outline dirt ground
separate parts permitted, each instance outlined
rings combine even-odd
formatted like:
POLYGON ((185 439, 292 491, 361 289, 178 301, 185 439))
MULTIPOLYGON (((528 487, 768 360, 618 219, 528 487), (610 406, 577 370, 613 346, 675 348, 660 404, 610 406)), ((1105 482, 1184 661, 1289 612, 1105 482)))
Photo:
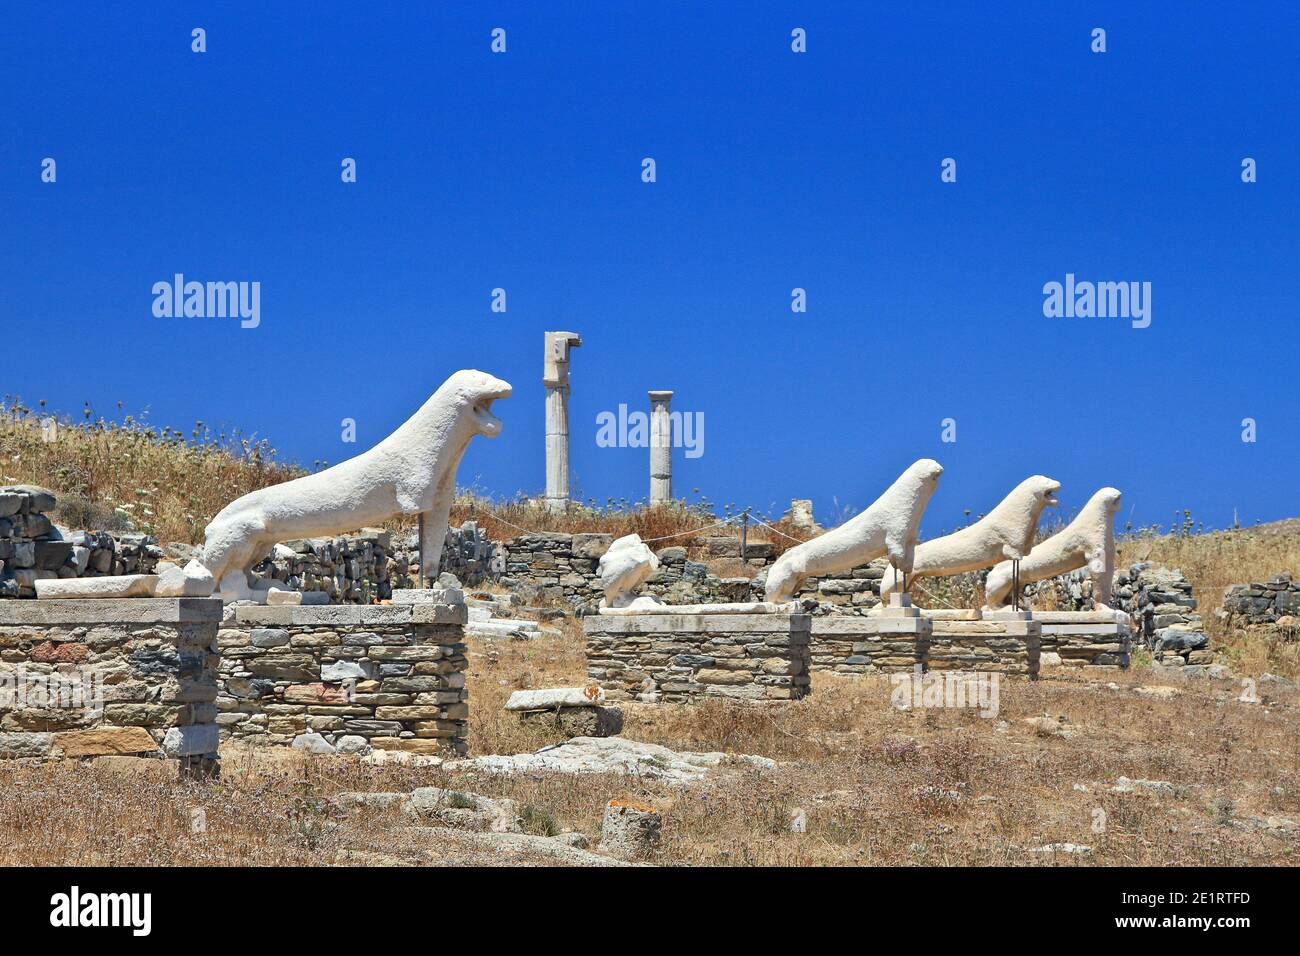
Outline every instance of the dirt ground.
MULTIPOLYGON (((679 784, 641 775, 532 773, 505 776, 471 768, 370 766, 357 759, 225 747, 219 782, 180 782, 162 762, 125 758, 46 764, 0 764, 0 865, 559 865, 601 862, 548 836, 572 830, 597 847, 604 804, 618 797, 650 804, 663 813, 663 845, 645 861, 668 865, 1288 865, 1300 849, 1300 690, 1279 682, 1187 680, 1146 667, 1093 679, 1057 669, 1035 682, 1007 677, 999 682, 996 715, 969 708, 898 709, 891 704, 891 678, 815 675, 813 695, 802 701, 771 705, 717 703, 627 706, 624 737, 682 750, 764 755, 779 762, 773 770, 739 763, 720 767, 701 782, 679 784), (412 819, 397 807, 361 808, 336 799, 342 792, 406 792, 435 785, 518 802, 526 836, 471 833, 412 819)), ((564 635, 525 642, 471 640, 471 754, 519 753, 556 741, 543 730, 522 726, 500 707, 512 689, 582 683, 583 651, 572 627, 564 635)))

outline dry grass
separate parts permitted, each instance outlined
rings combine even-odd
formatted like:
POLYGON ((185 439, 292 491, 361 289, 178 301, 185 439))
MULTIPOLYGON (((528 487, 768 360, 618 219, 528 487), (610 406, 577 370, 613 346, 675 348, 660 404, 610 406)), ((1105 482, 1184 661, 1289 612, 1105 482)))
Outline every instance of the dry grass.
POLYGON ((128 416, 120 423, 93 416, 88 406, 79 423, 9 401, 0 406, 0 483, 31 483, 55 490, 60 502, 56 515, 63 523, 79 528, 118 530, 128 526, 122 513, 137 530, 156 534, 161 541, 200 542, 205 526, 224 505, 253 490, 284 481, 303 473, 300 468, 274 463, 275 451, 264 441, 253 440, 236 433, 213 432, 199 421, 188 435, 168 428, 160 429, 128 416))
MULTIPOLYGON (((23 404, 10 397, 0 404, 0 483, 31 483, 52 489, 61 500, 57 516, 68 526, 116 531, 126 527, 120 508, 137 530, 155 534, 162 541, 200 542, 207 523, 227 504, 250 491, 289 480, 307 472, 298 465, 279 463, 269 442, 211 428, 199 421, 188 434, 126 415, 120 423, 95 415, 87 405, 80 420, 23 404)), ((468 491, 461 491, 453 505, 452 524, 475 519, 494 540, 505 540, 525 531, 580 533, 640 534, 644 539, 698 550, 705 534, 737 534, 727 527, 716 527, 720 520, 707 500, 688 505, 684 500, 650 510, 642 504, 610 499, 605 506, 575 505, 567 515, 552 515, 529 498, 497 503, 468 491)), ((777 522, 781 535, 750 524, 751 541, 771 541, 779 552, 806 537, 784 522, 777 522)), ((410 530, 414 521, 398 519, 390 523, 391 530, 410 530)), ((722 518, 736 517, 736 509, 726 505, 722 518)))
MULTIPOLYGON (((505 540, 524 532, 603 533, 618 537, 635 533, 657 547, 682 546, 696 556, 709 536, 739 537, 739 524, 719 527, 720 521, 736 518, 735 514, 726 510, 721 517, 711 512, 709 503, 689 504, 683 500, 652 508, 643 505, 612 501, 603 508, 575 504, 567 514, 550 514, 535 501, 527 499, 505 502, 496 502, 462 491, 452 507, 451 522, 457 525, 473 519, 495 540, 505 540)), ((748 541, 771 542, 778 554, 809 537, 782 519, 770 523, 777 531, 771 531, 754 522, 749 524, 748 541)))
POLYGON ((1269 671, 1300 681, 1300 643, 1291 636, 1270 628, 1245 629, 1218 616, 1224 591, 1232 584, 1261 582, 1282 571, 1300 577, 1300 519, 1247 528, 1198 534, 1145 534, 1123 538, 1118 547, 1121 567, 1141 560, 1181 569, 1191 583, 1213 650, 1240 673, 1254 675, 1269 671))
MULTIPOLYGON (((33 766, 0 763, 0 864, 248 864, 293 866, 335 863, 530 863, 528 854, 507 856, 413 826, 396 811, 343 810, 331 798, 343 790, 404 791, 426 784, 518 800, 528 819, 597 837, 604 805, 613 798, 648 803, 664 812, 664 845, 652 862, 707 865, 1289 865, 1296 861, 1297 837, 1271 834, 1243 823, 1252 816, 1300 818, 1300 692, 1261 685, 1263 704, 1241 703, 1235 683, 1188 682, 1169 700, 1139 694, 1136 687, 1166 681, 1141 670, 1114 677, 1119 689, 1069 676, 1001 682, 1001 722, 959 710, 899 711, 889 706, 890 680, 815 675, 815 693, 804 701, 768 707, 714 701, 696 706, 628 706, 625 736, 685 750, 764 754, 782 762, 776 770, 730 769, 690 787, 615 775, 574 776, 536 773, 506 777, 468 770, 371 768, 351 759, 227 750, 219 784, 184 784, 140 769, 140 762, 33 766), (1120 775, 1172 783, 1174 795, 1110 792, 1120 775), (1040 736, 1023 719, 1044 714, 1064 716, 1072 738, 1040 736), (1088 857, 1031 853, 1033 848, 1064 841, 1094 847, 1088 857), (191 812, 200 807, 206 815, 206 832, 192 833, 191 812), (798 809, 807 817, 806 833, 790 832, 789 820, 798 809), (1105 812, 1105 833, 1093 832, 1098 808, 1105 812)), ((583 680, 582 652, 574 629, 561 637, 522 642, 470 641, 471 752, 517 752, 555 741, 542 732, 523 729, 500 706, 513 688, 571 684, 583 680)))

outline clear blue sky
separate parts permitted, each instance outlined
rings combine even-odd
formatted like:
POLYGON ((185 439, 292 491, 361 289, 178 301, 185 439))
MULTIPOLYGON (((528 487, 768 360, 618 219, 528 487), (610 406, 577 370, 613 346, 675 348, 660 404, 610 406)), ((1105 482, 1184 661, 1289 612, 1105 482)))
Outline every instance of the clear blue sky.
POLYGON ((935 4, 471 3, 9 4, 0 33, 0 356, 0 392, 65 410, 147 412, 156 424, 226 423, 268 438, 288 459, 340 461, 383 438, 457 368, 479 367, 514 383, 499 440, 477 440, 461 466, 461 481, 500 496, 543 490, 542 331, 571 328, 585 337, 573 363, 572 471, 581 496, 642 498, 647 492, 647 450, 597 448, 596 415, 621 403, 645 409, 647 389, 675 389, 674 408, 705 414, 704 457, 675 456, 676 491, 781 511, 792 497, 813 497, 820 517, 868 504, 913 459, 934 456, 947 468, 922 530, 931 535, 992 504, 1035 471, 1060 479, 1066 516, 1104 483, 1124 490, 1122 522, 1167 524, 1181 507, 1215 527, 1300 514, 1297 386, 1300 115, 1296 4, 935 4), (260 281, 261 327, 242 330, 235 319, 155 319, 151 286, 180 272, 190 279, 260 281), (1044 317, 1042 285, 1070 272, 1089 280, 1151 282, 1152 325, 1139 331, 1122 319, 1044 317), (358 183, 340 182, 342 157, 358 160, 358 183), (357 419, 358 444, 341 443, 341 419, 357 419), (508 313, 489 311, 492 288, 507 289, 508 313), (791 288, 807 289, 808 312, 791 313, 791 288), (191 28, 207 29, 207 53, 191 53, 191 28), (507 29, 507 53, 489 51, 492 28, 507 29), (1090 52, 1092 28, 1107 29, 1107 53, 1090 52), (957 183, 940 182, 942 158, 957 159, 957 183), (806 28, 808 53, 790 51, 792 28, 806 28), (1258 161, 1258 183, 1241 182, 1242 158, 1258 161), (42 158, 57 159, 57 183, 41 183, 42 158), (940 442, 940 421, 957 420, 957 443, 940 442), (1258 442, 1240 441, 1244 417, 1257 419, 1258 442), (642 158, 657 160, 657 183, 641 182, 642 158))

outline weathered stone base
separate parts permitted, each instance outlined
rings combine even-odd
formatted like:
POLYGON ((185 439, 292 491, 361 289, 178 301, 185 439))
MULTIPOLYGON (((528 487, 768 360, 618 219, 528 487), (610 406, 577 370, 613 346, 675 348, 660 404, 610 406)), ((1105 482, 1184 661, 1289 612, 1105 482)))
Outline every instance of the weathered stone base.
POLYGON ((926 666, 930 669, 950 669, 995 672, 1036 677, 1039 671, 1041 634, 1038 620, 951 620, 933 620, 933 634, 926 652, 926 666))
POLYGON ((559 732, 566 737, 607 737, 621 733, 624 721, 623 712, 617 708, 594 707, 564 707, 518 712, 521 723, 559 732))
POLYGON ((465 687, 464 604, 424 602, 404 605, 234 606, 218 637, 223 656, 217 719, 223 737, 256 744, 289 745, 315 753, 364 752, 369 748, 455 756, 467 753, 468 702, 465 687))
POLYGON ((753 700, 787 700, 803 698, 811 689, 808 672, 809 616, 802 613, 628 613, 589 615, 582 619, 587 642, 588 676, 599 682, 610 699, 637 699, 645 701, 684 702, 713 696, 753 700))
POLYGON ((811 628, 812 643, 810 651, 812 669, 848 674, 912 671, 918 663, 925 669, 960 669, 1036 676, 1039 665, 1039 636, 1036 621, 987 621, 979 619, 977 610, 933 614, 924 611, 921 618, 891 618, 874 615, 831 615, 813 618, 811 628), (910 632, 900 630, 901 623, 911 620, 919 624, 910 632))
POLYGON ((1034 619, 1042 626, 1042 652, 1051 663, 1064 666, 1098 668, 1127 668, 1130 662, 1131 636, 1127 616, 1110 611, 1045 611, 1034 613, 1034 619))
POLYGON ((123 598, 0 602, 0 758, 83 758, 124 755, 170 758, 187 765, 199 760, 215 773, 218 747, 217 716, 217 635, 222 613, 221 600, 206 598, 123 598))

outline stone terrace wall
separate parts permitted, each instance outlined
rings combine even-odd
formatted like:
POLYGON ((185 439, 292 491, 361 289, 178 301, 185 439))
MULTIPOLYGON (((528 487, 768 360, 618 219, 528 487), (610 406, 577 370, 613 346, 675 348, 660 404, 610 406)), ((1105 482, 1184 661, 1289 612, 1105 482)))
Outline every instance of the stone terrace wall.
POLYGON ((1108 670, 1129 667, 1131 651, 1131 631, 1128 621, 1116 621, 1114 613, 1093 611, 1070 612, 1052 611, 1035 612, 1034 618, 1042 628, 1041 649, 1047 663, 1068 667, 1099 668, 1108 670))
POLYGON ((659 614, 590 614, 582 619, 587 641, 588 676, 600 683, 610 699, 679 702, 715 697, 755 700, 792 700, 810 694, 809 662, 810 618, 805 614, 659 614))
POLYGON ((144 573, 151 573, 163 553, 152 536, 130 533, 115 536, 104 532, 78 531, 65 536, 46 515, 56 506, 55 496, 44 490, 30 486, 10 486, 0 489, 0 598, 35 598, 35 580, 144 573))
POLYGON ((1040 639, 1037 634, 1019 635, 1005 622, 972 620, 932 619, 930 635, 881 634, 881 618, 858 615, 829 615, 812 618, 811 669, 846 674, 909 672, 918 664, 924 669, 959 669, 1034 676, 1039 672, 1040 639))
POLYGON ((1240 584, 1230 586, 1225 592, 1222 607, 1230 621, 1244 625, 1289 625, 1293 627, 1300 626, 1300 582, 1294 581, 1290 573, 1281 573, 1262 583, 1240 584))
MULTIPOLYGON (((1182 571, 1145 563, 1137 563, 1126 569, 1117 569, 1113 582, 1113 600, 1116 607, 1128 613, 1132 624, 1132 642, 1150 648, 1153 658, 1168 665, 1205 664, 1213 660, 1191 585, 1182 571)), ((1043 588, 1054 589, 1058 607, 1065 610, 1090 610, 1094 608, 1090 578, 1084 569, 1041 583, 1026 591, 1031 594, 1043 588)))
POLYGON ((237 607, 218 635, 222 656, 218 722, 223 736, 256 744, 289 745, 317 752, 365 752, 372 748, 427 754, 466 754, 468 707, 464 673, 467 664, 463 632, 467 612, 464 603, 424 602, 410 605, 360 606, 237 607))
POLYGON ((217 634, 223 608, 217 598, 0 602, 0 758, 129 755, 178 758, 186 770, 207 770, 215 764, 217 748, 217 634))
MULTIPOLYGON (((419 571, 418 535, 414 533, 399 535, 380 529, 364 529, 355 534, 326 538, 292 540, 276 546, 268 557, 254 568, 254 575, 260 579, 275 579, 296 590, 326 592, 334 603, 368 604, 391 599, 393 590, 416 588, 419 571)), ((504 554, 473 522, 465 522, 460 528, 449 527, 441 559, 441 571, 453 574, 468 587, 499 576, 505 567, 504 554)))

